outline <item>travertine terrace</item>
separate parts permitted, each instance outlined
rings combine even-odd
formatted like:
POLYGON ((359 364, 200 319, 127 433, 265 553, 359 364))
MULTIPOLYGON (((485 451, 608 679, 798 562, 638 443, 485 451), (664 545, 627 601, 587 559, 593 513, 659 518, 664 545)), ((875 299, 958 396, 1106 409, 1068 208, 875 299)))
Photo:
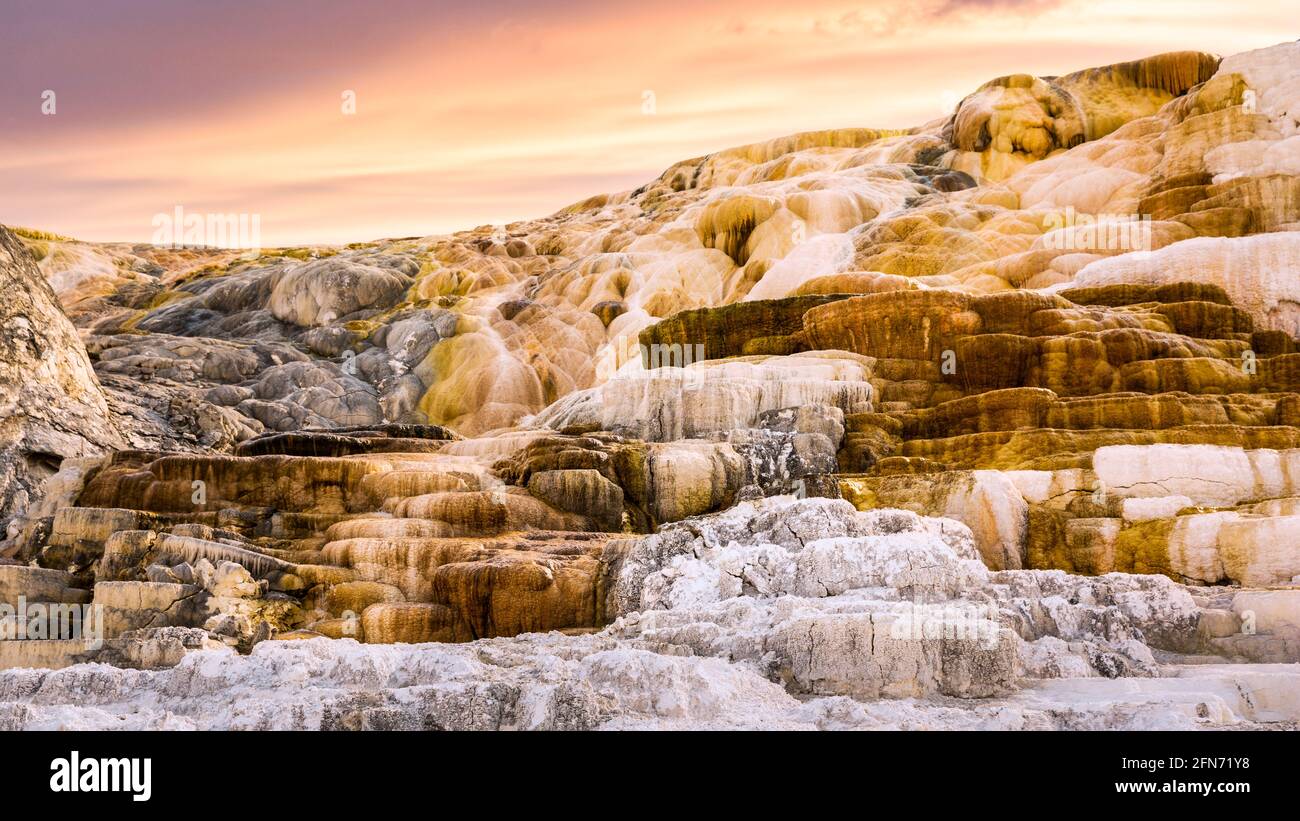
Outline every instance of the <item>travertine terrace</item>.
POLYGON ((907 130, 846 129, 804 133, 679 162, 637 190, 593 197, 546 218, 437 236, 258 252, 86 243, 26 229, 0 229, 0 601, 99 607, 102 642, 44 632, 0 642, 0 728, 1114 728, 1295 727, 1300 706, 1300 42, 1227 57, 1185 51, 1048 78, 1009 74, 971 91, 948 117, 907 130))

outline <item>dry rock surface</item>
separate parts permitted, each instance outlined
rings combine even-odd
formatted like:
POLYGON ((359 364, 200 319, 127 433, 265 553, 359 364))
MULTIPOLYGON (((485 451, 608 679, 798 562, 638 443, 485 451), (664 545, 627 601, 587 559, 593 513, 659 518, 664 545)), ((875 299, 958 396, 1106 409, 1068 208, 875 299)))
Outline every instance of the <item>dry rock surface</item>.
POLYGON ((1224 57, 1185 51, 1053 77, 1011 74, 974 89, 948 117, 910 129, 813 131, 682 161, 637 190, 593 197, 548 217, 446 235, 328 247, 240 251, 86 243, 21 228, 0 235, 0 606, 0 728, 648 729, 653 728, 908 729, 1295 728, 1300 720, 1300 77, 1300 43, 1224 57), (71 612, 87 616, 76 637, 61 628, 71 612))

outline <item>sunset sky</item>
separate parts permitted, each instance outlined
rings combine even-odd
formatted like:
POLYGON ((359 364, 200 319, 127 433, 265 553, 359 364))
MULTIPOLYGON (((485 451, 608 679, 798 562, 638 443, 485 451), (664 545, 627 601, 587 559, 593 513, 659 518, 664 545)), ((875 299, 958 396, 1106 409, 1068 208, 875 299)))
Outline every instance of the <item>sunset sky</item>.
POLYGON ((796 131, 845 126, 906 127, 933 119, 986 79, 1009 73, 1055 74, 1171 50, 1200 49, 1225 55, 1294 38, 1294 0, 1266 2, 1090 0, 935 0, 876 2, 733 0, 638 2, 563 0, 449 2, 329 0, 302 2, 167 0, 5 0, 0 46, 0 221, 96 240, 149 241, 154 214, 182 206, 187 212, 260 213, 263 245, 333 243, 441 232, 544 215, 590 194, 634 188, 677 160, 796 131), (42 93, 55 91, 57 114, 42 114, 42 93), (340 111, 345 90, 356 93, 356 114, 340 111), (646 91, 654 93, 655 113, 642 113, 646 91))

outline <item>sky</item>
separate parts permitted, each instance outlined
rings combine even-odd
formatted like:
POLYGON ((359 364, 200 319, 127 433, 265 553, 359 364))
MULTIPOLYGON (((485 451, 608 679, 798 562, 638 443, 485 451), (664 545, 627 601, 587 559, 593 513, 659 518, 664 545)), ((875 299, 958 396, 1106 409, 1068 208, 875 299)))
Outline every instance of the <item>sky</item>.
POLYGON ((0 32, 0 222, 52 231, 85 240, 147 242, 155 235, 157 214, 256 214, 264 247, 426 235, 546 215, 594 194, 635 188, 678 160, 799 131, 841 127, 910 127, 938 118, 985 80, 1011 73, 1053 75, 1172 50, 1194 49, 1226 55, 1295 38, 1293 0, 1090 0, 884 0, 877 2, 738 0, 473 0, 297 0, 2 0, 0 32))

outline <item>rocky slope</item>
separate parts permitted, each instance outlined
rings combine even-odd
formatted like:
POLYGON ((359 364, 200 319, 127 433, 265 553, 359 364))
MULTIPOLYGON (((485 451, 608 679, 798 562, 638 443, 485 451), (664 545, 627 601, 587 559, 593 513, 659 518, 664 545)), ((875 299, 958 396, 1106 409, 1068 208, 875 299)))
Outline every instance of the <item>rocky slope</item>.
POLYGON ((0 462, 9 473, 0 599, 100 606, 104 645, 40 637, 1 644, 0 727, 1005 727, 1009 728, 1295 726, 1300 706, 1300 79, 1300 43, 1225 58, 1187 51, 1045 79, 1012 74, 979 87, 948 118, 905 131, 855 129, 801 134, 681 162, 637 191, 594 197, 547 218, 458 234, 256 254, 87 243, 4 231, 0 273, 26 295, 7 309, 4 345, 45 345, 58 355, 7 357, 0 390, 31 385, 0 462), (29 344, 14 321, 58 335, 29 344), (59 315, 29 253, 80 333, 59 315))
POLYGON ((90 456, 125 444, 109 410, 87 354, 51 288, 35 265, 18 237, 0 225, 0 292, 6 296, 0 303, 0 527, 8 527, 16 515, 29 509, 38 501, 40 485, 58 470, 64 459, 90 456))

